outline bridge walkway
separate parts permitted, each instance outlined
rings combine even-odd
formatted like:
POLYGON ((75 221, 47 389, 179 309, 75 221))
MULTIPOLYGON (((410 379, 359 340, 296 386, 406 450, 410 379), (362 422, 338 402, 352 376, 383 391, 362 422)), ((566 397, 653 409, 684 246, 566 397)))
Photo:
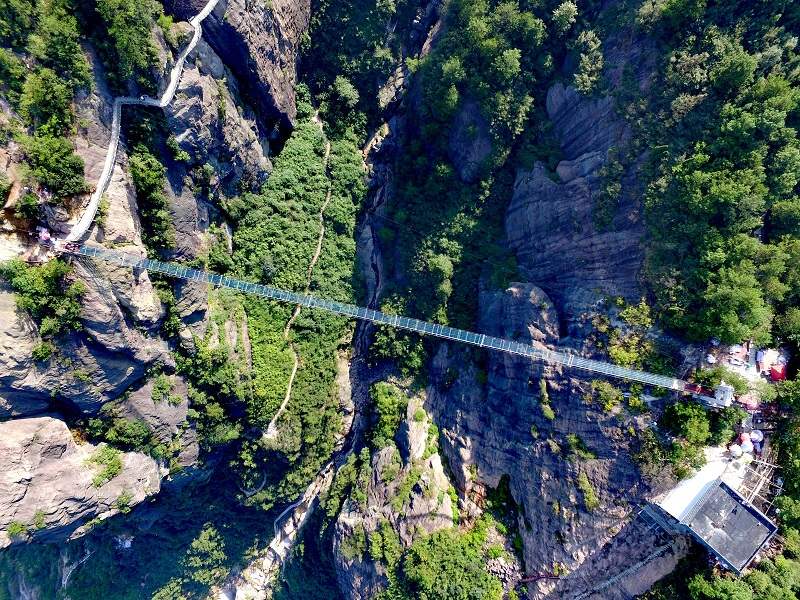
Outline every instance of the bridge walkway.
POLYGON ((103 248, 84 246, 67 248, 62 242, 58 249, 69 254, 97 258, 117 264, 164 274, 173 277, 206 283, 289 303, 330 312, 379 324, 410 331, 530 358, 553 364, 559 364, 613 377, 680 391, 685 389, 685 382, 679 379, 644 372, 578 356, 505 339, 414 319, 399 315, 390 314, 345 303, 325 299, 219 275, 171 263, 139 258, 103 248))

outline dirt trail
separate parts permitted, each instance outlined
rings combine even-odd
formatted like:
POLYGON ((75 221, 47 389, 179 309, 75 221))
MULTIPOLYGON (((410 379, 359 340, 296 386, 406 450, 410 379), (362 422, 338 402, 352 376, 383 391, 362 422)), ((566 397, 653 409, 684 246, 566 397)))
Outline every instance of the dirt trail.
MULTIPOLYGON (((289 338, 291 326, 301 310, 301 306, 297 305, 287 323, 284 332, 284 337, 293 353, 294 363, 287 387, 286 395, 280 407, 270 422, 264 435, 265 439, 276 439, 278 432, 277 421, 286 408, 290 399, 292 387, 299 367, 299 356, 289 338)), ((326 197, 319 211, 320 230, 316 250, 309 265, 307 283, 304 291, 305 295, 309 294, 314 268, 320 256, 325 233, 324 213, 330 201, 332 193, 332 183, 328 166, 331 144, 325 135, 326 148, 323 161, 328 181, 328 187, 326 197)), ((321 121, 315 117, 320 129, 324 133, 321 121)))

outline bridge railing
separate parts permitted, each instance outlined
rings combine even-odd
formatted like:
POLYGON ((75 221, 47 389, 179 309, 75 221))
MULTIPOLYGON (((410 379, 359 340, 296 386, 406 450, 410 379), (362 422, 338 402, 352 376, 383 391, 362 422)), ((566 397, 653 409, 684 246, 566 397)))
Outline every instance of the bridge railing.
POLYGON ((161 273, 174 277, 211 284, 294 304, 301 305, 376 323, 513 354, 554 364, 558 364, 669 389, 684 390, 685 382, 675 378, 648 373, 578 356, 495 337, 356 306, 219 275, 170 263, 132 256, 102 248, 82 246, 77 249, 63 250, 77 255, 97 258, 122 265, 161 273))

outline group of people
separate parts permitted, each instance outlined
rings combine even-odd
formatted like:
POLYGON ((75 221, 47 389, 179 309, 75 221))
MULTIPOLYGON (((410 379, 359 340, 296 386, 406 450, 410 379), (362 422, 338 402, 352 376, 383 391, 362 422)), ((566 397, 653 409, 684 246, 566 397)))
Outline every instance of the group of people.
POLYGON ((760 456, 762 452, 762 443, 764 439, 763 433, 759 429, 755 429, 750 432, 742 432, 738 437, 735 443, 729 446, 729 451, 732 457, 737 459, 741 457, 745 463, 753 461, 753 454, 760 456))

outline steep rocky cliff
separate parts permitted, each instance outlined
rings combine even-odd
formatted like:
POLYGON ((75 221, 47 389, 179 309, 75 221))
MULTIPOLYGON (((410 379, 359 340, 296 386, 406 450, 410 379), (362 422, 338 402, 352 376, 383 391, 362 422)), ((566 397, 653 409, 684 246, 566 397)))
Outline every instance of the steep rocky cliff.
POLYGON ((639 298, 638 274, 644 256, 638 242, 645 231, 638 198, 636 173, 638 162, 627 170, 621 180, 622 192, 612 226, 602 231, 595 229, 593 212, 602 183, 599 171, 609 160, 609 149, 619 149, 630 135, 625 123, 616 115, 613 97, 600 100, 584 99, 574 88, 556 84, 547 94, 547 110, 566 159, 557 165, 557 178, 553 178, 540 162, 530 170, 517 172, 512 199, 505 216, 505 228, 509 244, 516 254, 523 273, 543 288, 557 304, 561 321, 570 335, 575 334, 581 317, 606 295, 620 296, 631 302, 639 298))
POLYGON ((333 545, 339 588, 349 600, 367 600, 388 587, 387 568, 381 556, 375 556, 375 532, 388 547, 395 536, 401 548, 407 548, 422 536, 453 525, 454 506, 448 493, 450 483, 443 470, 441 458, 435 451, 437 431, 422 409, 422 399, 413 395, 409 400, 405 418, 401 423, 395 438, 398 446, 390 445, 373 454, 364 474, 367 478, 362 501, 347 500, 336 522, 333 545))
MULTIPOLYGON (((479 503, 483 486, 496 487, 504 473, 510 475, 512 494, 520 505, 520 533, 525 545, 524 556, 528 575, 556 571, 569 576, 530 585, 533 597, 569 597, 589 590, 660 549, 660 554, 641 571, 627 575, 616 588, 605 590, 596 597, 612 598, 644 592, 654 580, 670 571, 682 550, 668 546, 633 516, 639 503, 650 494, 630 456, 637 432, 647 425, 647 418, 634 416, 619 408, 608 413, 591 401, 588 379, 573 371, 494 353, 487 357, 485 384, 466 352, 443 345, 433 362, 433 375, 427 403, 441 429, 444 450, 460 487, 479 503), (581 457, 573 448, 580 440, 596 458, 581 457), (544 403, 554 410, 554 419, 543 409, 544 403)), ((604 295, 616 295, 634 301, 639 293, 637 278, 643 256, 638 243, 644 231, 635 194, 637 163, 627 169, 622 178, 623 192, 613 224, 607 231, 597 231, 593 219, 593 206, 602 184, 599 170, 609 162, 609 150, 623 146, 630 132, 616 114, 613 99, 587 100, 572 88, 558 84, 549 90, 546 107, 565 158, 557 167, 555 178, 542 163, 517 174, 513 196, 504 220, 509 245, 515 250, 522 273, 536 284, 514 284, 507 292, 481 292, 481 332, 532 343, 558 344, 586 354, 585 339, 591 330, 591 319, 604 295)))
MULTIPOLYGON (((260 119, 261 133, 266 136, 278 132, 271 130, 273 126, 285 133, 291 129, 296 115, 294 84, 300 43, 307 31, 310 19, 310 0, 274 0, 268 1, 222 0, 204 23, 204 38, 236 77, 250 99, 260 119)), ((200 0, 172 0, 173 9, 180 18, 189 19, 205 4, 200 0)))
POLYGON ((0 528, 9 535, 0 536, 0 548, 30 539, 41 541, 56 541, 85 532, 90 521, 104 519, 141 502, 147 497, 159 492, 162 475, 155 460, 140 453, 124 453, 119 457, 121 472, 109 480, 97 479, 105 465, 92 461, 99 451, 95 445, 86 443, 78 445, 64 422, 50 415, 0 423, 0 463, 3 467, 0 477, 0 528))
MULTIPOLYGON (((114 512, 113 501, 127 488, 136 504, 147 494, 157 493, 167 465, 190 473, 199 453, 194 427, 186 425, 188 405, 186 383, 177 377, 171 397, 179 402, 153 402, 153 376, 174 370, 173 348, 156 334, 167 313, 147 272, 135 272, 106 263, 75 261, 74 277, 84 282, 86 290, 81 299, 83 330, 60 340, 58 355, 46 363, 34 363, 30 352, 40 341, 35 323, 15 307, 12 293, 4 283, 0 290, 0 312, 6 325, 0 328, 0 416, 15 418, 4 425, 10 435, 26 437, 36 421, 46 419, 51 444, 21 443, 37 494, 16 491, 3 502, 1 530, 10 522, 29 522, 38 509, 48 515, 47 541, 79 533, 82 522, 114 512), (130 391, 114 409, 117 418, 145 421, 157 441, 171 451, 161 468, 144 454, 125 454, 123 473, 94 492, 85 459, 92 448, 75 445, 61 417, 95 416, 102 406, 130 391), (83 474, 68 485, 63 483, 77 468, 83 474), (47 418, 18 420, 48 412, 47 418), (135 483, 132 473, 148 485, 135 483)), ((289 130, 295 115, 294 86, 298 43, 308 26, 309 2, 273 2, 268 5, 222 0, 203 25, 204 37, 188 57, 174 101, 164 109, 167 127, 187 159, 179 161, 165 153, 162 158, 168 167, 166 190, 177 243, 173 256, 177 260, 195 259, 207 251, 207 226, 225 198, 264 181, 271 170, 268 142, 289 130), (197 194, 198 185, 206 186, 207 193, 197 194)), ((104 70, 91 46, 86 46, 94 83, 76 97, 77 153, 84 159, 86 180, 98 181, 110 139, 113 97, 106 84, 104 70)), ((94 225, 87 243, 111 245, 123 252, 145 256, 135 192, 128 168, 128 150, 122 140, 105 198, 109 202, 102 225, 94 225)), ((208 327, 208 291, 206 286, 184 281, 175 285, 175 311, 182 322, 181 341, 191 352, 196 338, 204 338, 208 327)), ((157 27, 153 33, 160 54, 158 89, 165 89, 169 72, 181 47, 170 47, 157 27)), ((60 209, 48 212, 48 224, 56 231, 68 231, 77 216, 60 209)), ((175 2, 172 8, 179 20, 192 18, 206 2, 175 2)), ((225 337, 242 335, 248 348, 246 315, 243 323, 225 322, 225 337)), ((5 451, 0 456, 0 470, 11 474, 20 459, 5 451)), ((177 23, 178 30, 190 32, 189 23, 177 23)), ((124 109, 123 120, 131 118, 133 109, 124 109)))

